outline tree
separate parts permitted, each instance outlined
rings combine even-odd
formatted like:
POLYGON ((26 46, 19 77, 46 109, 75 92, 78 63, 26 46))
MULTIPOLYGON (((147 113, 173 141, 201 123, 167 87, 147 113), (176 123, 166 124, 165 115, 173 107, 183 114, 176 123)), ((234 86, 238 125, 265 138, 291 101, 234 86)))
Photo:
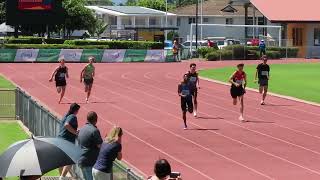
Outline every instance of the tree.
POLYGON ((86 4, 88 5, 92 5, 105 6, 112 6, 115 4, 111 1, 113 0, 86 0, 86 4))
POLYGON ((93 31, 94 32, 89 32, 92 34, 96 34, 98 39, 99 40, 101 36, 101 34, 103 34, 106 30, 108 26, 103 20, 99 19, 97 19, 95 23, 95 25, 93 31))
POLYGON ((63 3, 64 8, 66 12, 66 17, 64 26, 67 31, 68 37, 75 30, 87 30, 91 29, 93 24, 95 24, 96 20, 93 11, 85 7, 85 0, 64 0, 63 3))
POLYGON ((5 1, 7 0, 0 0, 0 24, 6 21, 6 2, 5 1))
POLYGON ((129 6, 136 6, 137 5, 137 1, 135 0, 127 0, 126 4, 124 5, 129 6))

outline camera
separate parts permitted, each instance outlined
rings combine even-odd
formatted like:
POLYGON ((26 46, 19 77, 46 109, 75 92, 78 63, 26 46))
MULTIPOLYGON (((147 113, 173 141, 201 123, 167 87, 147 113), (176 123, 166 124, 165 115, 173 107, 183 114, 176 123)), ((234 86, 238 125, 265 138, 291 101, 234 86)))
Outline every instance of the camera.
POLYGON ((170 174, 170 178, 174 178, 172 179, 179 178, 181 175, 181 173, 177 172, 173 172, 170 174))

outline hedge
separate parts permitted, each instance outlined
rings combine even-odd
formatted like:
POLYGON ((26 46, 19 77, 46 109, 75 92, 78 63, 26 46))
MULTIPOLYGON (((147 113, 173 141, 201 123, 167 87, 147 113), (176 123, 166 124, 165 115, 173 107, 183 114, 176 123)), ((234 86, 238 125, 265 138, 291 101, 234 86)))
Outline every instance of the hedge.
POLYGON ((142 41, 97 41, 79 40, 67 40, 63 43, 65 44, 72 45, 84 46, 89 45, 107 45, 112 49, 163 49, 163 44, 158 42, 142 41))
MULTIPOLYGON (((221 50, 213 51, 212 51, 206 54, 205 58, 209 61, 223 60, 242 59, 248 59, 246 60, 253 59, 251 60, 259 59, 259 51, 251 50, 246 50, 248 54, 247 53, 245 57, 237 57, 232 50, 222 49, 221 50), (251 54, 251 56, 248 55, 251 54)), ((280 59, 281 57, 281 53, 278 51, 267 51, 266 54, 267 55, 269 59, 280 59)))
POLYGON ((5 44, 4 43, 3 48, 10 49, 109 49, 109 46, 107 45, 93 45, 79 46, 75 45, 59 44, 5 44))
POLYGON ((197 51, 201 58, 205 58, 209 52, 210 53, 215 51, 218 49, 213 48, 206 47, 202 48, 199 48, 197 51))
MULTIPOLYGON (((7 39, 7 42, 5 43, 12 44, 42 44, 43 42, 43 38, 37 37, 24 37, 20 38, 11 38, 7 39)), ((66 41, 63 39, 44 39, 44 42, 47 44, 62 44, 66 41)))

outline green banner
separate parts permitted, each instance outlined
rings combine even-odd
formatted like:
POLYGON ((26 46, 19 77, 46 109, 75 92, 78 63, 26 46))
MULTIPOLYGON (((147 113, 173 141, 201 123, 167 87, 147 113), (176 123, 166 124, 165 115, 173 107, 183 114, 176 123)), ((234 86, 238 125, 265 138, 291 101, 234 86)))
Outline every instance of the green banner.
POLYGON ((88 62, 88 58, 91 56, 95 57, 96 61, 96 62, 100 62, 102 61, 102 57, 104 53, 104 50, 102 49, 84 49, 82 53, 82 55, 80 61, 81 62, 88 62))
POLYGON ((124 62, 144 62, 145 58, 146 58, 147 50, 135 50, 130 49, 126 50, 126 51, 124 59, 124 62))
POLYGON ((17 50, 15 49, 0 49, 0 62, 14 62, 17 50))
POLYGON ((166 60, 164 61, 169 62, 174 62, 175 61, 174 57, 173 52, 172 50, 165 50, 165 52, 166 60))
POLYGON ((36 61, 39 62, 57 62, 59 58, 59 55, 61 51, 60 49, 39 49, 38 56, 36 61))

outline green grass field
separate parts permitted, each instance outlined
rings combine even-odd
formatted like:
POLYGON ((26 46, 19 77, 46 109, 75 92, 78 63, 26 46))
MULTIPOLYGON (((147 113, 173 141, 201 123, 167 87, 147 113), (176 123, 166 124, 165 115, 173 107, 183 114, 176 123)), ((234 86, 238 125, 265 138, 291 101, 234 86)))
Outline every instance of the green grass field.
MULTIPOLYGON (((274 64, 270 65, 271 70, 270 73, 269 91, 279 94, 293 97, 313 102, 320 103, 320 80, 319 82, 320 74, 320 63, 302 63, 298 64, 274 64)), ((229 77, 237 69, 234 67, 227 67, 223 68, 204 70, 200 71, 200 76, 221 81, 227 82, 229 77)), ((256 66, 245 66, 245 71, 247 74, 248 87, 257 89, 258 85, 254 83, 254 77, 256 69, 256 66)))
POLYGON ((11 82, 4 78, 5 77, 0 76, 0 100, 1 98, 0 105, 0 118, 6 118, 6 119, 15 117, 15 93, 14 91, 15 87, 11 82))
POLYGON ((4 78, 5 77, 0 76, 0 89, 14 89, 15 87, 11 82, 4 78))

